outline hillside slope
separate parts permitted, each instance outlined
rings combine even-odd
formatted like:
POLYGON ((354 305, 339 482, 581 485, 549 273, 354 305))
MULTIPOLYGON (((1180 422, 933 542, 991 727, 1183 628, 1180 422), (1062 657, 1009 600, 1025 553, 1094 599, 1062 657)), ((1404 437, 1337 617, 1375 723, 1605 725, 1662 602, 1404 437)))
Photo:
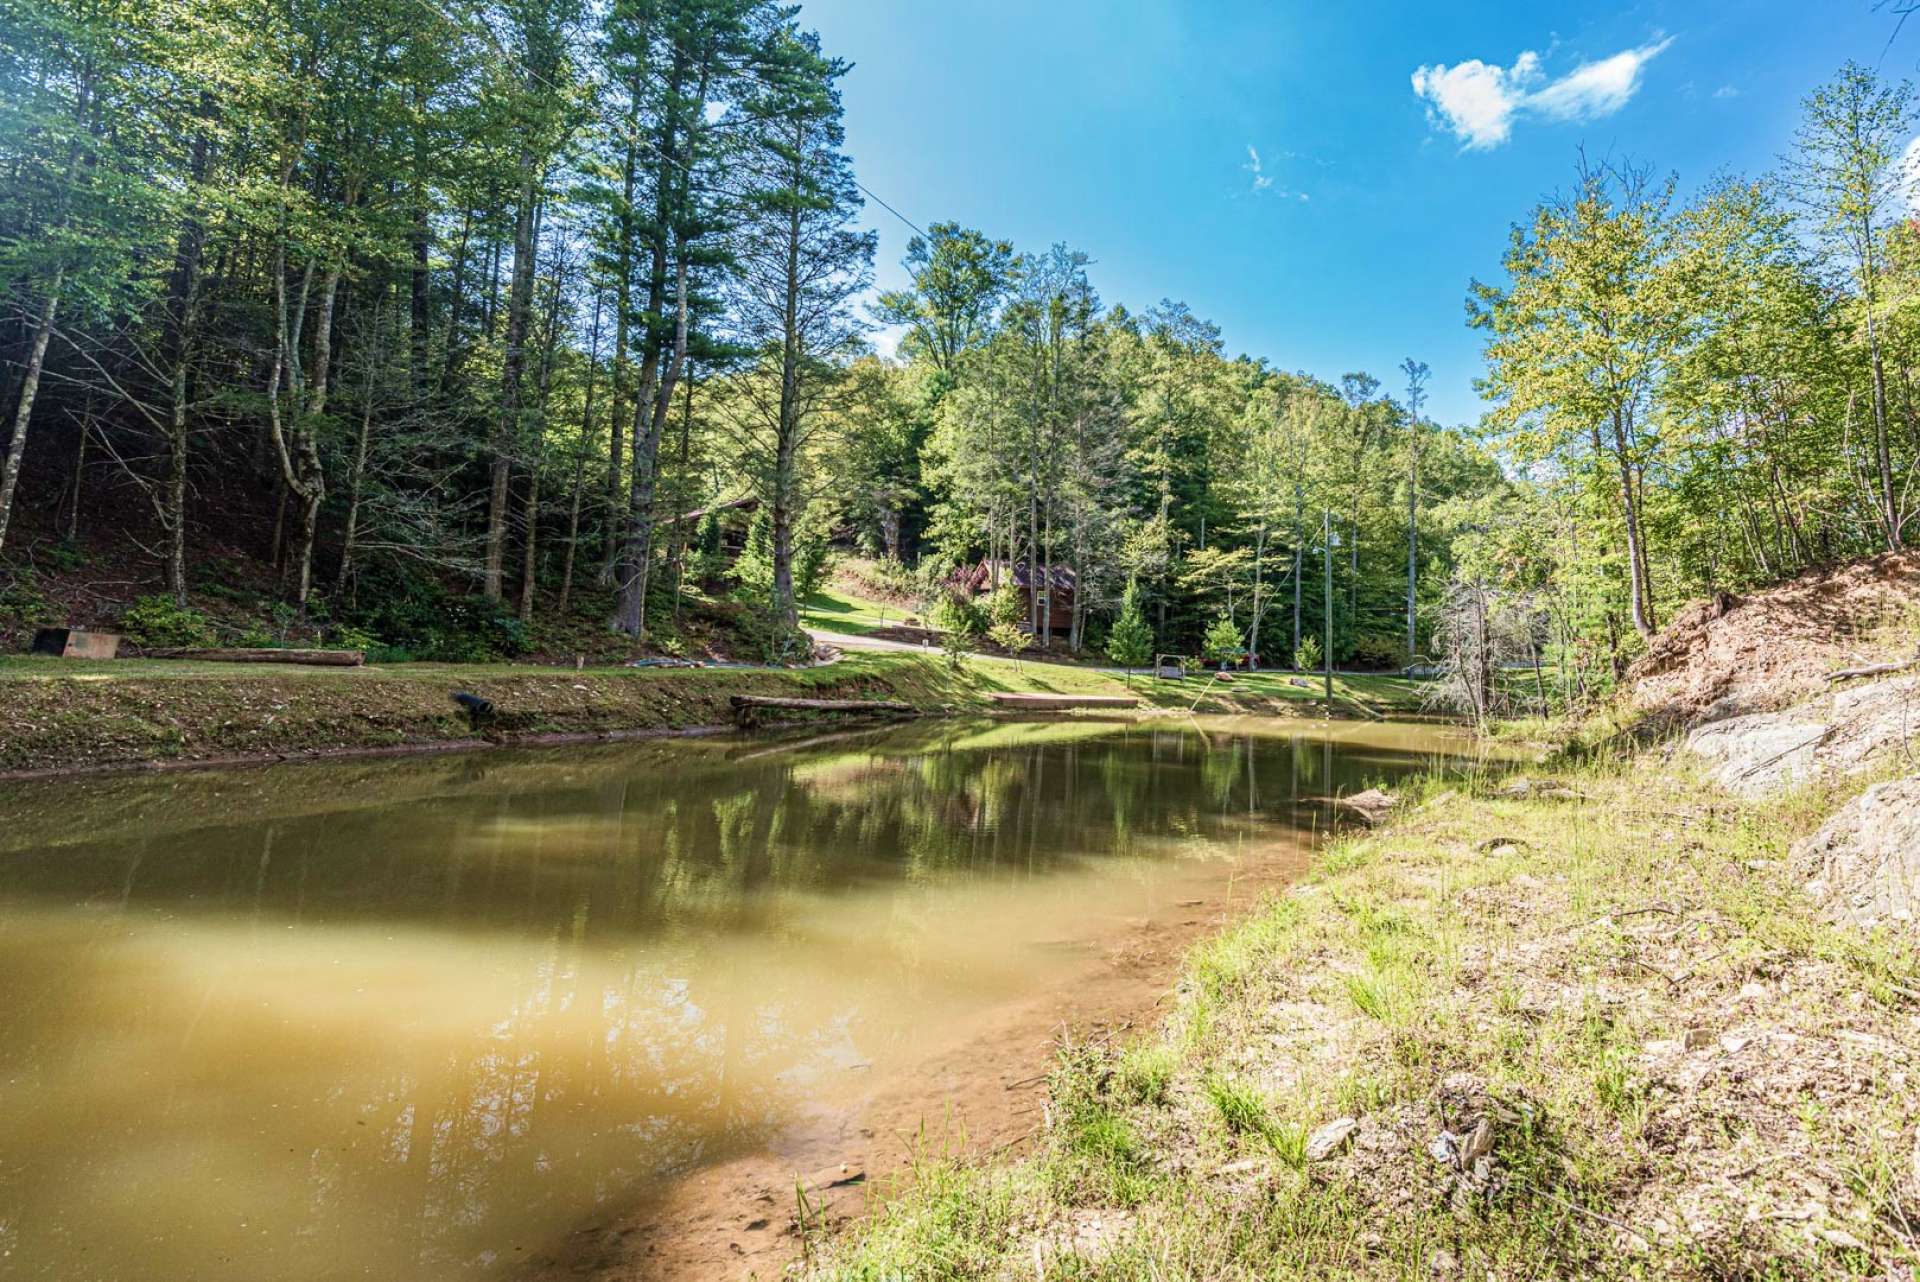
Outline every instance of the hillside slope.
POLYGON ((1684 608, 1628 671, 1626 696, 1636 709, 1691 725, 1735 715, 1782 708, 1825 690, 1828 673, 1845 668, 1912 658, 1920 635, 1920 551, 1903 551, 1808 572, 1783 584, 1738 597, 1725 594, 1684 608))

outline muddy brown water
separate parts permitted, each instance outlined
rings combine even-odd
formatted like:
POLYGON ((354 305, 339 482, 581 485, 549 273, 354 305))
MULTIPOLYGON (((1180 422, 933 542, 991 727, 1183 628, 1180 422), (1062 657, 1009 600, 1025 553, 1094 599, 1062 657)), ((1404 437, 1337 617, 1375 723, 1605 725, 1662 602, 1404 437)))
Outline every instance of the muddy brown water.
POLYGON ((1441 727, 1202 720, 1169 724, 953 723, 793 742, 715 740, 5 785, 0 795, 0 1278, 150 1280, 483 1279, 590 1273, 622 1277, 773 1275, 786 1259, 795 1176, 822 1167, 880 1173, 918 1146, 1012 1144, 1033 1128, 1048 1045, 1062 1026, 1150 1019, 1186 944, 1297 872, 1327 813, 1311 799, 1422 769, 1467 749, 1441 727))

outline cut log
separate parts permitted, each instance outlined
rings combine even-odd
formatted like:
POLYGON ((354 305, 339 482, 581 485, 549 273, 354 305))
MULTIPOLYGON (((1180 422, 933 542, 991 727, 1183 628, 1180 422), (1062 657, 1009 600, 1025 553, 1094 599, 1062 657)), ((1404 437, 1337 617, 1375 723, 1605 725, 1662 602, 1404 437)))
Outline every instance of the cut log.
POLYGON ((364 653, 359 650, 245 648, 204 648, 164 647, 141 651, 141 657, 157 659, 173 659, 244 663, 277 663, 313 666, 356 667, 365 663, 364 653))
POLYGON ((731 706, 738 712, 760 709, 835 712, 877 712, 911 714, 917 711, 914 705, 897 701, 865 700, 845 700, 745 695, 735 695, 730 698, 731 706))
POLYGON ((1123 696, 1073 695, 1036 693, 994 693, 989 696, 995 703, 1008 706, 1047 709, 1093 708, 1122 708, 1138 706, 1139 699, 1123 696))

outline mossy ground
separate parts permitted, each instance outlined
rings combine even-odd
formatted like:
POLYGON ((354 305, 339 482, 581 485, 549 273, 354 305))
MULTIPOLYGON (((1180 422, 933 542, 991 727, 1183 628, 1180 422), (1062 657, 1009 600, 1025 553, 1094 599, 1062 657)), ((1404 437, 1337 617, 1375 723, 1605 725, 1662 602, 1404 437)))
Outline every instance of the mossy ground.
POLYGON ((1920 1068, 1920 960, 1911 935, 1864 935, 1820 921, 1787 852, 1840 798, 1821 789, 1758 805, 1720 798, 1662 753, 1622 756, 1587 738, 1583 764, 1537 774, 1524 796, 1497 776, 1421 784, 1385 829, 1335 842, 1309 880, 1191 954, 1174 1013, 1156 1034, 1130 1044, 1081 1039, 1062 1049, 1045 1123, 1027 1157, 974 1163, 929 1153, 903 1187, 877 1190, 878 1213, 840 1236, 816 1231, 806 1243, 806 1275, 814 1279, 943 1278, 1911 1278, 1920 1242, 1920 1102, 1908 1075, 1920 1068), (1355 1124, 1332 1155, 1310 1161, 1309 1138, 1341 1118, 1355 1124), (1485 1119, 1485 1162, 1450 1159, 1485 1119))

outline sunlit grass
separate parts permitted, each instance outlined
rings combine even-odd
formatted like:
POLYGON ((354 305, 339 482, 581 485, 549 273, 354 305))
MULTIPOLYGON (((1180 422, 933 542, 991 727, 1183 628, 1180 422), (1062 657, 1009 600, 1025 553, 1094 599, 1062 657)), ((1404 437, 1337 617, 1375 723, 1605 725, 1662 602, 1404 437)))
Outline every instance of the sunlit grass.
MULTIPOLYGON (((1863 1263, 1780 1220, 1747 1220, 1717 1255, 1619 1231, 1618 1191, 1685 1176, 1686 1155, 1661 1149, 1656 1116, 1671 1100, 1645 1066, 1646 1046, 1685 1039, 1691 1024, 1668 1006, 1692 990, 1735 992, 1750 974, 1796 961, 1834 968, 1869 1010, 1911 1010, 1920 958, 1911 938, 1844 930, 1821 920, 1783 867, 1784 850, 1862 782, 1747 807, 1709 794, 1682 770, 1633 755, 1631 727, 1616 723, 1561 738, 1572 749, 1556 766, 1528 768, 1589 798, 1580 802, 1508 799, 1494 775, 1402 782, 1408 800, 1396 825, 1328 845, 1306 883, 1191 951, 1177 1009, 1160 1035, 1077 1063, 1071 1077, 1081 1102, 1031 1159, 979 1169, 980 1179, 1019 1193, 1032 1226, 989 1255, 984 1275, 1034 1277, 1034 1244, 1086 1206, 1129 1205, 1133 1217, 1113 1240, 1047 1259, 1046 1277, 1258 1276, 1265 1278, 1431 1276, 1440 1246, 1467 1276, 1774 1276, 1841 1276, 1863 1263), (1509 1194, 1463 1206, 1429 1193, 1383 1211, 1372 1175, 1354 1185, 1306 1160, 1308 1138, 1331 1118, 1422 1117, 1440 1083, 1464 1071, 1506 1102, 1495 1151, 1509 1194), (1679 964, 1649 950, 1687 943, 1706 936, 1678 989, 1654 972, 1679 964), (1511 897, 1530 906, 1518 915, 1496 907, 1511 897)), ((1815 1151, 1846 1155, 1836 1172, 1866 1207, 1899 1213, 1910 1146, 1897 1117, 1888 1116, 1884 1142, 1855 1144, 1830 1103, 1808 1100, 1783 1118, 1815 1151)), ((818 1277, 919 1276, 864 1232, 849 1240, 818 1277)), ((1826 1018, 1817 1003, 1781 995, 1765 1012, 1775 1025, 1826 1018)), ((1752 1143, 1749 1125, 1729 1118, 1722 1143, 1752 1143)), ((1407 1174, 1437 1170, 1416 1147, 1407 1174)))

